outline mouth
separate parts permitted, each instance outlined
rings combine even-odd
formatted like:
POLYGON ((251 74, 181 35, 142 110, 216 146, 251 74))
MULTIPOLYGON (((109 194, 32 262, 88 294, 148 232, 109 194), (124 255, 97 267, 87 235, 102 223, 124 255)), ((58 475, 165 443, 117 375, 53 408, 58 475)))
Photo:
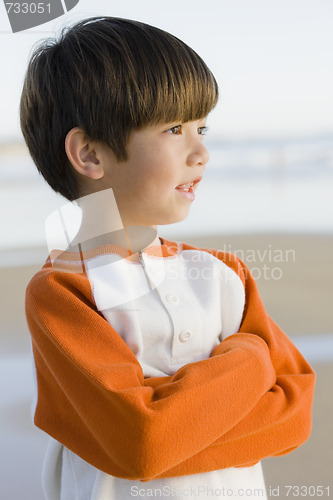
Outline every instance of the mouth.
POLYGON ((199 177, 195 179, 194 180, 187 183, 181 184, 177 186, 176 187, 177 190, 185 192, 193 192, 193 187, 196 187, 198 183, 202 180, 202 177, 199 177))

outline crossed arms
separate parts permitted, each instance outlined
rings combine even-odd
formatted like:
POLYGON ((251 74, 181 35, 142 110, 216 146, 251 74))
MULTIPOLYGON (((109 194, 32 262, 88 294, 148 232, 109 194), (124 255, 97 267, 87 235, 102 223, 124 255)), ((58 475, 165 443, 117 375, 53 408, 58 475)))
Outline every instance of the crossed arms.
POLYGON ((100 470, 117 477, 143 480, 192 474, 236 466, 249 466, 268 456, 284 454, 300 445, 308 438, 311 428, 311 412, 315 375, 310 366, 285 335, 266 313, 253 278, 239 260, 229 255, 227 264, 240 276, 245 286, 246 302, 243 319, 239 332, 227 338, 215 348, 208 359, 186 365, 171 376, 145 379, 140 365, 135 356, 115 330, 94 307, 89 281, 86 276, 59 272, 46 265, 29 283, 26 298, 26 314, 32 338, 37 374, 38 398, 35 416, 35 424, 82 458, 100 470))

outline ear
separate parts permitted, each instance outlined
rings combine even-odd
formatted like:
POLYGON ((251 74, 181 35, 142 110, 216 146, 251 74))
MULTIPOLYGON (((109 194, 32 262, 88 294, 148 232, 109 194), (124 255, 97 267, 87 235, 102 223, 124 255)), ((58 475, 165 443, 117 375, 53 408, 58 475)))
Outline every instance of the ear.
POLYGON ((72 165, 77 172, 92 179, 99 179, 103 177, 104 173, 99 157, 98 143, 89 140, 83 130, 79 127, 75 127, 68 132, 65 141, 65 147, 66 153, 72 165))

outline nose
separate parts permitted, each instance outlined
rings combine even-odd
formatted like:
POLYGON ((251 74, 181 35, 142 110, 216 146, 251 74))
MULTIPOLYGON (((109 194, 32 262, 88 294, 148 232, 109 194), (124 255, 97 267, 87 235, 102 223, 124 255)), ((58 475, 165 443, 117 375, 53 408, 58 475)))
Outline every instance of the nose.
POLYGON ((209 160, 209 153, 207 149, 203 143, 201 138, 198 138, 197 140, 191 149, 190 153, 188 154, 187 161, 188 166, 203 166, 205 167, 209 160))

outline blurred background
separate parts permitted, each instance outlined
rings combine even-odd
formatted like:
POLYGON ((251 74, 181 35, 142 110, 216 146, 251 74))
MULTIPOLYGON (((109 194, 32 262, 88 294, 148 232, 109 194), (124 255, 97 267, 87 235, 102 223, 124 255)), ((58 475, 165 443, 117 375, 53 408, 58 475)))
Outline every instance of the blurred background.
MULTIPOLYGON (((0 497, 6 500, 41 500, 40 472, 46 437, 31 424, 32 369, 29 334, 24 317, 24 292, 29 279, 42 265, 48 254, 44 223, 50 213, 67 201, 55 195, 38 174, 29 156, 20 131, 18 108, 24 74, 33 45, 40 39, 52 36, 65 26, 90 16, 107 15, 139 20, 159 27, 179 37, 199 53, 214 73, 220 87, 221 100, 208 119, 209 132, 205 139, 211 158, 188 219, 178 224, 158 228, 162 237, 184 241, 202 247, 236 252, 252 269, 268 312, 287 333, 312 364, 317 374, 312 437, 291 455, 263 460, 267 488, 280 486, 279 498, 286 497, 285 485, 332 487, 333 441, 331 427, 333 412, 331 381, 333 374, 332 280, 333 218, 333 4, 328 0, 252 0, 227 0, 139 1, 81 0, 74 9, 60 18, 24 32, 12 34, 3 2, 0 6, 0 56, 1 60, 0 125, 0 271, 1 282, 0 357, 1 410, 0 415, 1 465, 0 497)), ((314 498, 313 490, 309 489, 303 498, 314 498)))

